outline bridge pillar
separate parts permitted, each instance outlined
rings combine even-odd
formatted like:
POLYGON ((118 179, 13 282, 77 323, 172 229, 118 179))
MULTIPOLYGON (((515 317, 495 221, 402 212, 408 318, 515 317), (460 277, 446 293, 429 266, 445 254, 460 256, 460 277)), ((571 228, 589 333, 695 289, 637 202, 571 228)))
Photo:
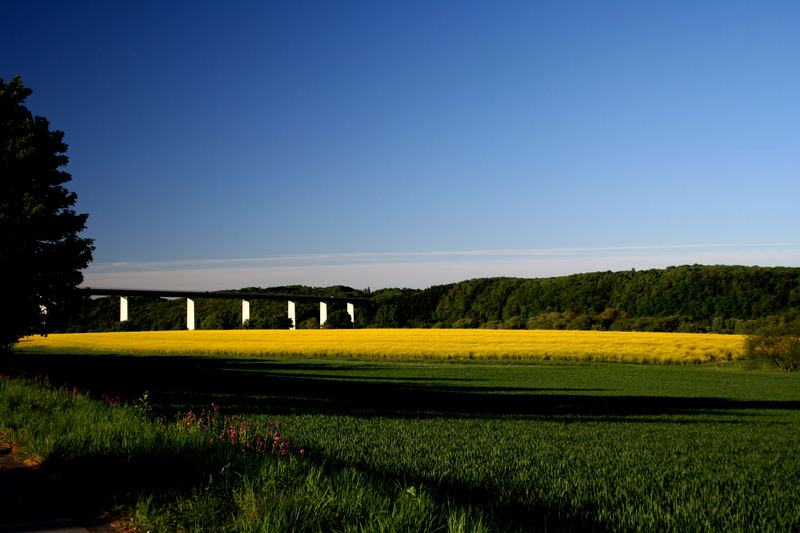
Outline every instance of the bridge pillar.
POLYGON ((350 317, 352 323, 355 324, 355 308, 353 303, 349 302, 347 302, 347 312, 350 317))
POLYGON ((193 299, 187 298, 187 330, 195 330, 195 303, 193 299))
POLYGON ((127 321, 129 319, 128 300, 128 296, 120 296, 120 322, 127 321))
POLYGON ((321 328, 327 320, 327 304, 324 302, 320 302, 320 317, 319 322, 321 328))
POLYGON ((292 321, 289 329, 293 330, 296 329, 297 324, 296 317, 296 303, 290 300, 288 303, 288 318, 292 321))
POLYGON ((243 324, 247 322, 250 318, 250 302, 247 300, 242 299, 242 322, 243 324))

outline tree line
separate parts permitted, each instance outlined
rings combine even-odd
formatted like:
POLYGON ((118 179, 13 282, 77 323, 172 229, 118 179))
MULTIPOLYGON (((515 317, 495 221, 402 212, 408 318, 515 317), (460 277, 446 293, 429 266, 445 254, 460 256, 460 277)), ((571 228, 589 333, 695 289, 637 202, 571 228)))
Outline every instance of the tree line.
MULTIPOLYGON (((562 329, 737 333, 748 333, 767 325, 800 322, 800 268, 688 265, 661 269, 598 272, 548 278, 480 278, 422 289, 403 289, 359 290, 342 286, 319 288, 299 286, 239 289, 243 296, 250 292, 263 292, 362 297, 372 298, 372 305, 357 307, 355 323, 351 323, 343 305, 329 305, 326 327, 562 329)), ((84 301, 72 310, 61 331, 106 331, 120 329, 185 329, 185 300, 135 297, 130 299, 131 321, 120 325, 118 298, 104 298, 84 301)), ((197 329, 284 329, 289 327, 285 301, 256 300, 251 302, 251 317, 247 324, 241 324, 241 303, 236 300, 201 300, 196 301, 197 329)), ((318 303, 298 303, 297 328, 320 328, 318 303)))

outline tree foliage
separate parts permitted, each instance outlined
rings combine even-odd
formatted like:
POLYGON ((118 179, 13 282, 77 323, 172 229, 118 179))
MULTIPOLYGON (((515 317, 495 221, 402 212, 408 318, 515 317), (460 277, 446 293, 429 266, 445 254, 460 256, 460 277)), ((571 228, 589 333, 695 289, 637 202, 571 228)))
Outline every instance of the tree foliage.
POLYGON ((353 329, 353 323, 349 315, 345 310, 337 309, 329 313, 325 322, 322 327, 326 329, 353 329))
POLYGON ((784 324, 786 323, 764 327, 747 338, 745 351, 750 358, 757 361, 766 361, 776 365, 780 371, 791 372, 800 366, 800 327, 796 324, 784 324))
POLYGON ((48 323, 76 297, 75 289, 83 280, 81 271, 92 260, 92 240, 78 236, 84 230, 88 214, 77 214, 73 209, 77 196, 62 185, 71 180, 70 174, 60 169, 67 164, 67 145, 63 143, 63 132, 50 130, 49 123, 45 118, 32 115, 23 102, 33 92, 23 85, 18 75, 7 83, 0 79, 0 229, 0 263, 3 269, 4 293, 2 310, 0 314, 0 347, 8 348, 23 335, 46 332, 48 323))
MULTIPOLYGON (((403 328, 414 327, 534 329, 560 329, 703 332, 746 334, 768 324, 800 322, 800 268, 693 265, 641 271, 600 272, 541 279, 506 278, 480 278, 420 290, 391 288, 367 292, 345 287, 316 288, 300 286, 244 289, 240 291, 372 298, 372 306, 357 305, 355 327, 403 328)), ((252 302, 250 328, 286 328, 286 303, 281 301, 252 302)), ((235 325, 240 318, 240 304, 235 301, 198 300, 197 317, 225 312, 229 318, 218 322, 235 325)), ((185 304, 163 302, 160 313, 155 307, 146 311, 131 311, 132 320, 161 313, 165 316, 160 330, 185 322, 185 304)), ((299 302, 297 306, 298 328, 318 327, 319 305, 314 302, 299 302)), ((74 330, 88 330, 101 327, 97 312, 87 311, 75 318, 74 330)), ((118 305, 112 303, 105 312, 109 323, 118 318, 118 305)), ((338 308, 331 303, 329 318, 338 308)))

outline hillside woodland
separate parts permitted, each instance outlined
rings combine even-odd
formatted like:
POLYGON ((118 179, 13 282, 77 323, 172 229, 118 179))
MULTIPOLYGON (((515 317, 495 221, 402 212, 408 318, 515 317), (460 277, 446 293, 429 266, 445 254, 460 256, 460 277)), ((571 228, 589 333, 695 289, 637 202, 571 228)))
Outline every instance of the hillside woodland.
MULTIPOLYGON (((330 305, 326 327, 564 329, 635 331, 746 333, 771 325, 800 322, 800 268, 691 265, 638 271, 598 272, 548 278, 480 278, 422 289, 404 289, 358 290, 342 286, 319 288, 295 286, 238 289, 240 293, 260 292, 367 297, 372 299, 373 305, 357 308, 355 324, 351 324, 344 308, 330 305)), ((185 328, 185 301, 140 297, 129 298, 131 321, 119 323, 119 298, 108 297, 84 301, 51 326, 57 331, 76 332, 126 330, 164 330, 185 328)), ((195 304, 198 329, 283 329, 289 327, 286 302, 258 300, 251 302, 251 318, 247 324, 241 324, 241 303, 236 300, 199 299, 195 304)), ((297 306, 298 328, 318 328, 319 305, 302 303, 297 306)))

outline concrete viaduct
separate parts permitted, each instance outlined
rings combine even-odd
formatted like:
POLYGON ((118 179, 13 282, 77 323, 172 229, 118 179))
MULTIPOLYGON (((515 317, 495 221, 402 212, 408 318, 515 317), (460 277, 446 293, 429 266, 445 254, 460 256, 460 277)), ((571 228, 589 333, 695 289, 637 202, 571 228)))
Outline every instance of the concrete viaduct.
POLYGON ((250 300, 282 300, 288 302, 288 316, 292 322, 291 330, 296 328, 296 302, 319 302, 320 308, 320 315, 319 322, 321 327, 327 320, 327 303, 345 303, 351 321, 355 322, 355 303, 368 304, 372 301, 368 298, 350 297, 338 297, 288 294, 253 293, 184 291, 166 290, 111 289, 89 288, 81 288, 81 292, 94 296, 120 296, 120 321, 125 321, 129 319, 128 298, 132 296, 142 296, 172 298, 186 298, 187 304, 186 326, 188 330, 195 330, 195 314, 194 305, 196 299, 242 299, 242 323, 250 319, 250 300))

